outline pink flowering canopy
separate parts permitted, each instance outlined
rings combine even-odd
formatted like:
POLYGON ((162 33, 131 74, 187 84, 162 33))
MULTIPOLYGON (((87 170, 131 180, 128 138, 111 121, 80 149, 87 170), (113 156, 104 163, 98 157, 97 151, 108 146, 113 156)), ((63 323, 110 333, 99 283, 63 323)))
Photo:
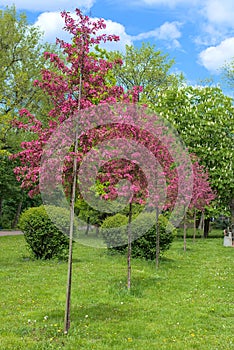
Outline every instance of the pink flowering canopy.
POLYGON ((63 51, 63 59, 53 53, 45 52, 45 57, 54 64, 54 71, 43 69, 41 80, 33 82, 50 96, 53 106, 47 118, 48 122, 46 126, 27 110, 21 110, 19 119, 15 121, 15 126, 36 135, 33 140, 22 143, 22 151, 13 156, 21 161, 15 171, 17 178, 31 196, 41 192, 44 203, 65 205, 69 196, 73 175, 73 161, 75 156, 78 164, 77 196, 84 198, 90 205, 102 211, 113 212, 118 208, 134 202, 142 204, 152 212, 152 218, 155 218, 154 208, 171 211, 171 221, 176 225, 182 220, 184 209, 192 205, 201 208, 208 203, 212 196, 209 196, 208 179, 197 162, 192 165, 191 158, 176 132, 166 121, 156 115, 145 106, 136 105, 141 87, 135 87, 130 91, 125 91, 123 87, 111 84, 108 79, 113 64, 122 64, 121 61, 110 62, 96 53, 93 47, 103 42, 120 40, 116 35, 97 34, 105 28, 105 23, 102 19, 93 21, 76 9, 76 20, 67 12, 62 13, 65 23, 65 30, 71 34, 72 40, 68 43, 58 39, 57 43, 63 51), (78 136, 78 150, 74 153, 74 143, 78 136))
MULTIPOLYGON (((145 211, 152 212, 152 222, 148 223, 150 228, 155 217, 156 207, 161 211, 171 209, 171 219, 175 224, 181 221, 183 217, 184 205, 188 207, 192 194, 193 175, 190 157, 180 140, 164 121, 149 111, 147 107, 131 103, 127 104, 116 103, 118 104, 101 104, 95 107, 79 111, 76 115, 63 122, 52 135, 43 153, 42 164, 40 171, 40 188, 44 201, 51 204, 50 199, 50 191, 60 185, 69 185, 72 177, 72 168, 70 161, 76 156, 79 164, 77 189, 79 194, 94 208, 103 212, 115 212, 117 208, 122 208, 130 202, 140 203, 145 206, 145 211), (77 154, 67 153, 74 141, 77 120, 79 123, 79 148, 77 154), (173 185, 173 198, 171 195, 173 185), (175 164, 183 164, 179 167, 175 164)), ((141 220, 141 216, 135 220, 141 220)))

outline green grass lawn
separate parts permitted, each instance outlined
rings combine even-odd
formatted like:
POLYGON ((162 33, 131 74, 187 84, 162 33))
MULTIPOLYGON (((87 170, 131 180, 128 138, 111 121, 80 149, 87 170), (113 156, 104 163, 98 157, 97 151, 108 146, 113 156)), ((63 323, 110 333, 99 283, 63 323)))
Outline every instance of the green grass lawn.
POLYGON ((132 290, 130 294, 126 291, 126 262, 124 257, 107 255, 105 250, 75 244, 74 255, 71 319, 71 327, 68 335, 63 335, 63 326, 67 272, 67 264, 54 261, 34 261, 29 258, 23 236, 0 237, 0 262, 1 270, 0 299, 1 305, 0 322, 0 349, 67 349, 73 350, 80 349, 117 349, 137 349, 142 350, 155 349, 176 350, 197 349, 201 350, 234 349, 234 248, 222 247, 222 239, 197 240, 195 244, 188 240, 188 250, 184 254, 182 240, 177 240, 166 254, 160 265, 160 269, 156 272, 154 263, 137 260, 132 261, 132 290))

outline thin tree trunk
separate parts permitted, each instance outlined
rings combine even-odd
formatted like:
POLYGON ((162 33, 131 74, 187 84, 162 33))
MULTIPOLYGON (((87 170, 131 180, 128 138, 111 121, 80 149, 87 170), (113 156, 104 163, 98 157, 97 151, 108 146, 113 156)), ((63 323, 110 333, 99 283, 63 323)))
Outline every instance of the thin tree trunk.
MULTIPOLYGON (((64 333, 67 334, 70 327, 70 319, 71 297, 72 274, 72 259, 73 241, 74 219, 76 189, 77 179, 77 159, 74 155, 73 168, 73 177, 71 193, 70 208, 70 220, 69 243, 69 256, 68 261, 67 284, 66 303, 65 308, 64 329, 64 333)), ((78 129, 79 125, 77 120, 75 128, 75 141, 74 152, 76 155, 78 148, 78 129)), ((82 69, 80 73, 79 89, 78 111, 80 110, 80 106, 82 87, 82 69)))
POLYGON ((131 287, 131 252, 132 248, 131 241, 131 231, 132 213, 132 204, 130 201, 129 206, 129 216, 127 228, 128 242, 127 262, 127 287, 129 291, 131 287))
POLYGON ((209 218, 205 218, 204 223, 204 238, 208 238, 209 231, 210 227, 210 220, 209 218))
POLYGON ((160 249, 160 240, 159 223, 158 221, 159 217, 159 210, 157 206, 156 208, 156 225, 155 223, 156 229, 156 269, 158 269, 159 265, 160 249))
POLYGON ((196 209, 194 209, 194 220, 193 235, 193 241, 195 244, 196 234, 196 209))
POLYGON ((184 242, 184 250, 185 252, 187 247, 186 244, 187 242, 186 241, 187 227, 187 215, 185 210, 184 219, 184 236, 183 234, 184 242))
POLYGON ((14 219, 12 223, 12 227, 10 228, 14 229, 17 225, 19 220, 19 218, 21 212, 23 201, 21 200, 18 205, 16 214, 15 215, 14 219))
POLYGON ((2 216, 3 206, 3 200, 4 199, 0 198, 0 218, 2 216))
POLYGON ((88 217, 87 221, 87 225, 85 235, 88 235, 90 227, 90 217, 88 217))
MULTIPOLYGON (((74 159, 73 169, 73 178, 72 191, 70 203, 70 221, 69 242, 69 252, 68 263, 67 282, 66 303, 65 310, 64 329, 64 333, 67 334, 70 327, 70 317, 71 299, 71 295, 72 275, 72 260, 73 240, 74 216, 75 191, 76 183, 76 163, 74 159)), ((75 159, 76 157, 73 158, 75 159)))
POLYGON ((96 225, 96 237, 100 236, 99 235, 99 225, 96 225))
POLYGON ((231 224, 234 225, 234 199, 233 197, 230 203, 231 215, 231 224))
POLYGON ((199 225, 198 227, 200 231, 201 229, 203 232, 204 228, 204 212, 202 212, 199 225))

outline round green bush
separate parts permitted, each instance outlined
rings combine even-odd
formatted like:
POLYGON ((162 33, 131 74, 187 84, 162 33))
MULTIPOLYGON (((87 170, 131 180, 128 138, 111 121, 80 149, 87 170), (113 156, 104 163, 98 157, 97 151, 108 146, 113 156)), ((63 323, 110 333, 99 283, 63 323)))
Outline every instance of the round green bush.
POLYGON ((112 249, 116 251, 125 251, 127 240, 126 226, 128 222, 128 218, 124 215, 119 213, 115 215, 107 217, 103 222, 101 226, 101 234, 103 237, 104 241, 106 244, 108 249, 110 250, 112 249))
POLYGON ((19 227, 23 231, 26 242, 36 259, 50 259, 55 258, 62 259, 66 259, 68 255, 69 243, 69 238, 65 233, 69 234, 70 220, 69 211, 63 208, 52 206, 47 206, 47 211, 44 206, 34 207, 27 210, 20 216, 19 227), (51 217, 56 219, 56 226, 50 218, 51 217), (50 217, 47 213, 49 209, 50 217))
MULTIPOLYGON (((139 220, 133 220, 131 227, 132 257, 139 258, 143 258, 149 260, 154 260, 156 255, 156 234, 155 217, 150 213, 143 213, 139 220), (151 228, 149 229, 150 224, 151 228)), ((101 232, 108 249, 111 251, 117 251, 125 254, 127 247, 127 233, 126 226, 128 221, 127 217, 121 214, 117 214, 104 220, 101 228, 101 232)), ((165 216, 160 215, 158 220, 160 239, 160 255, 162 256, 165 251, 169 249, 175 235, 176 229, 170 224, 165 216)))

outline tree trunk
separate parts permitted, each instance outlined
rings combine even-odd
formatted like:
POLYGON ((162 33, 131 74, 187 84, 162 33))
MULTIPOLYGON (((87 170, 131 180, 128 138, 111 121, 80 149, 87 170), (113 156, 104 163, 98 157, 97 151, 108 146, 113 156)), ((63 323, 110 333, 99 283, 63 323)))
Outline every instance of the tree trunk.
MULTIPOLYGON (((77 165, 78 167, 77 157, 74 157, 73 164, 73 174, 71 190, 70 211, 70 219, 69 242, 69 251, 68 262, 67 281, 66 302, 65 306, 64 329, 64 333, 67 334, 70 327, 70 320, 71 298, 72 275, 72 269, 73 259, 72 255, 73 251, 73 235, 74 227, 75 205, 76 188, 77 182, 77 165)), ((78 148, 78 133, 79 121, 77 120, 75 133, 74 148, 74 152, 76 155, 78 148)), ((79 88, 78 107, 78 111, 80 110, 80 106, 82 89, 82 72, 81 70, 79 80, 79 88)))
POLYGON ((156 269, 158 269, 159 265, 160 249, 160 239, 159 224, 158 220, 159 216, 159 210, 157 206, 156 208, 156 225, 155 223, 156 229, 156 269))
POLYGON ((96 225, 96 237, 100 236, 99 235, 99 225, 96 225))
POLYGON ((90 217, 88 217, 87 221, 87 225, 85 235, 88 235, 90 227, 90 217))
POLYGON ((210 225, 210 220, 209 218, 205 218, 204 223, 204 238, 208 238, 209 231, 210 225))
POLYGON ((129 218, 127 227, 128 243, 127 261, 127 287, 129 291, 131 287, 131 247, 131 231, 132 213, 132 203, 129 203, 129 218))
POLYGON ((196 234, 196 209, 194 209, 194 219, 193 234, 193 241, 195 244, 196 234))
POLYGON ((0 217, 1 219, 3 208, 3 200, 4 199, 0 198, 0 217))
POLYGON ((199 225, 198 228, 199 230, 203 230, 204 232, 204 212, 202 212, 199 225))
POLYGON ((185 252, 187 247, 186 246, 186 240, 187 226, 187 215, 185 211, 184 218, 184 233, 183 237, 184 241, 184 250, 185 252))
POLYGON ((234 199, 233 197, 230 204, 231 214, 231 224, 234 225, 234 199))
POLYGON ((18 205, 16 214, 15 215, 14 219, 11 226, 12 229, 16 228, 17 224, 18 226, 19 217, 21 212, 23 201, 21 200, 18 205))

